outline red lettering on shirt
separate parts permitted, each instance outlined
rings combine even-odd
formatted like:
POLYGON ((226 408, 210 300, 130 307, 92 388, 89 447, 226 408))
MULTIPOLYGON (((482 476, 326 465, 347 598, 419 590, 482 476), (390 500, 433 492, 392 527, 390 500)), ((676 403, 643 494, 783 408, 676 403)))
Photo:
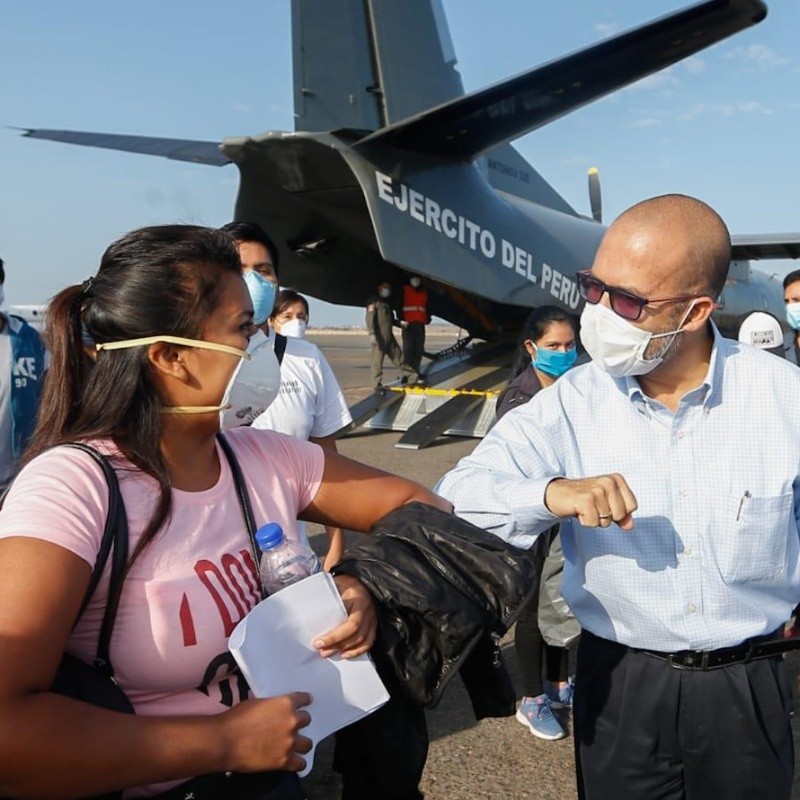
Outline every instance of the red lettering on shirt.
POLYGON ((197 643, 196 633, 187 595, 184 593, 180 604, 179 617, 183 634, 183 642, 185 647, 195 646, 197 643))

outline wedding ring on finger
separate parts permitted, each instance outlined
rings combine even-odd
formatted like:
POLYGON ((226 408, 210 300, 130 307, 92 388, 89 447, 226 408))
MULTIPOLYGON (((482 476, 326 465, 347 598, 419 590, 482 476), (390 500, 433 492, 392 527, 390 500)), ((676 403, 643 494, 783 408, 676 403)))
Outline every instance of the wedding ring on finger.
POLYGON ((600 519, 612 519, 613 514, 599 514, 598 517, 600 519))

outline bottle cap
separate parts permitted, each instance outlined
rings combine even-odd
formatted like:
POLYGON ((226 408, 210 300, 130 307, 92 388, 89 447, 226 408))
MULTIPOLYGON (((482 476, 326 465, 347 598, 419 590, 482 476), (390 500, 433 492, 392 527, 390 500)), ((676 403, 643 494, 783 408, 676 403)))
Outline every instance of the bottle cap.
POLYGON ((285 539, 282 527, 277 523, 271 522, 264 525, 256 531, 255 536, 257 542, 262 551, 273 549, 279 545, 285 539))

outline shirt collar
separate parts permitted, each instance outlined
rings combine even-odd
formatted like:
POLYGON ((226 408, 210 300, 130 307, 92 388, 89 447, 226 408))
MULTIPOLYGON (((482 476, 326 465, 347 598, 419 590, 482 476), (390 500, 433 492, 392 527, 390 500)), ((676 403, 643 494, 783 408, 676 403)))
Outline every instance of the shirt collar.
MULTIPOLYGON (((723 363, 734 343, 730 340, 724 338, 714 322, 710 321, 713 340, 711 354, 708 369, 703 381, 697 388, 689 392, 686 396, 697 395, 698 399, 702 398, 701 403, 704 407, 708 407, 713 397, 719 392, 722 381, 723 363)), ((632 376, 624 376, 620 378, 612 378, 620 390, 626 393, 631 401, 636 404, 646 404, 652 401, 643 392, 637 379, 632 376)))

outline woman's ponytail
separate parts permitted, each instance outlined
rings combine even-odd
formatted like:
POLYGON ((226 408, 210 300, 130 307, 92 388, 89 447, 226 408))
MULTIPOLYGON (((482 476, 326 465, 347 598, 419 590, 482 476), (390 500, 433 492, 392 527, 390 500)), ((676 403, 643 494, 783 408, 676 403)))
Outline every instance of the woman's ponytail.
POLYGON ((84 304, 91 301, 86 291, 87 283, 70 286, 61 291, 50 301, 45 315, 44 342, 49 354, 49 363, 46 373, 38 413, 36 429, 23 458, 24 463, 63 438, 63 433, 74 420, 93 361, 86 352, 86 345, 83 340, 81 317, 84 304))

